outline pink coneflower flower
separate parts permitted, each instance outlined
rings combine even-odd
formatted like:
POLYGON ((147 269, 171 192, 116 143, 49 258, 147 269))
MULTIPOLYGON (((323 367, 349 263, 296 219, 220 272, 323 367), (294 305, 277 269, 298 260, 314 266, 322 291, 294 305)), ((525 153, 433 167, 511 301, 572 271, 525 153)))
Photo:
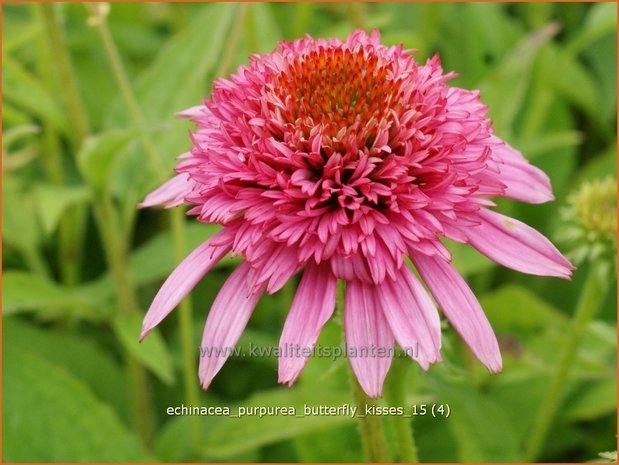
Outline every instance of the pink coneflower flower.
POLYGON ((440 360, 441 336, 438 311, 431 297, 404 259, 409 257, 447 319, 490 372, 500 372, 502 365, 497 339, 474 294, 450 263, 451 257, 441 238, 467 243, 497 263, 525 273, 569 278, 573 267, 543 235, 519 221, 494 212, 489 197, 498 196, 537 204, 554 199, 547 176, 494 134, 478 92, 446 85, 453 74, 444 74, 437 56, 420 65, 403 46, 389 47, 379 44, 379 33, 354 32, 345 40, 308 38, 282 43, 270 55, 252 55, 249 66, 240 66, 234 75, 216 82, 210 99, 180 114, 196 123, 192 150, 181 155, 177 175, 148 196, 141 206, 192 204, 189 213, 202 222, 222 224, 222 230, 198 247, 175 269, 158 292, 144 320, 142 338, 159 323, 221 258, 230 252, 245 258, 221 289, 208 313, 201 346, 216 350, 202 351, 199 370, 202 386, 206 389, 231 352, 222 349, 234 347, 262 293, 275 293, 297 272, 303 273, 280 338, 279 382, 292 385, 307 362, 307 352, 283 350, 290 347, 313 348, 322 328, 335 310, 337 279, 346 281, 344 321, 347 348, 362 356, 348 357, 360 384, 370 397, 379 397, 392 358, 362 348, 385 348, 390 355, 395 342, 404 348, 416 347, 415 358, 423 369, 440 360))

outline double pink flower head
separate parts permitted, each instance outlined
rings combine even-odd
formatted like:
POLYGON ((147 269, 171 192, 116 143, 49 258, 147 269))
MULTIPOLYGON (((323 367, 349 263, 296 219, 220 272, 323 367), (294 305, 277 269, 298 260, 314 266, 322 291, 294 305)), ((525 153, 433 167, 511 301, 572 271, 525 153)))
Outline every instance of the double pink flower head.
MULTIPOLYGON (((344 320, 347 347, 362 355, 348 359, 363 389, 370 397, 379 397, 392 358, 372 355, 371 347, 391 350, 396 342, 403 348, 417 347, 415 359, 424 369, 441 360, 441 329, 435 302, 478 359, 492 372, 501 371, 502 363, 496 336, 470 288, 450 263, 451 257, 441 238, 469 244, 497 263, 525 273, 570 278, 573 267, 547 239, 524 223, 493 211, 491 197, 505 197, 529 203, 541 203, 554 199, 547 175, 527 162, 520 153, 495 136, 478 92, 446 85, 452 74, 444 74, 437 56, 420 65, 403 46, 381 46, 378 32, 355 31, 345 40, 308 38, 282 43, 269 55, 256 55, 228 79, 218 79, 209 100, 180 114, 196 123, 192 150, 180 156, 176 176, 148 196, 141 206, 189 204, 198 221, 221 224, 222 230, 194 250, 172 273, 157 294, 144 320, 142 337, 163 320, 214 265, 229 252, 244 258, 224 284, 209 311, 201 346, 220 349, 235 346, 261 294, 276 292, 298 272, 303 273, 280 338, 279 382, 292 385, 307 362, 306 351, 283 350, 290 347, 311 348, 335 309, 337 279, 346 281, 344 320), (421 283, 404 258, 409 257, 428 290, 421 283)), ((203 351, 198 372, 205 390, 221 367, 230 351, 212 350, 203 351)))

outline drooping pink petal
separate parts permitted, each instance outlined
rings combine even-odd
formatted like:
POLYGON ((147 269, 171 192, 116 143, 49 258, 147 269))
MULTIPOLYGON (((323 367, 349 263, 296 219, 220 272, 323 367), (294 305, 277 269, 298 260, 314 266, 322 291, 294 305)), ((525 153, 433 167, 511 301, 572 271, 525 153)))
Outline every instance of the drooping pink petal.
POLYGON ((227 235, 228 231, 222 230, 200 245, 185 258, 168 277, 156 295, 143 321, 140 341, 172 311, 203 277, 231 248, 231 242, 222 243, 221 239, 227 235))
POLYGON ((543 171, 529 163, 522 155, 522 154, 507 144, 494 137, 498 141, 498 145, 492 147, 493 157, 499 162, 498 167, 500 171, 497 177, 506 187, 505 196, 519 201, 536 204, 550 201, 554 199, 549 178, 543 171))
POLYGON ((380 292, 375 285, 354 280, 347 283, 344 321, 347 352, 350 364, 361 386, 369 397, 376 398, 381 396, 383 383, 390 366, 393 354, 394 336, 380 308, 376 293, 380 292))
POLYGON ((187 173, 182 173, 172 178, 155 190, 146 196, 143 202, 138 204, 138 208, 145 208, 160 205, 164 205, 168 208, 180 205, 184 202, 184 196, 191 192, 193 184, 187 173))
POLYGON ((396 280, 386 279, 379 288, 377 292, 382 310, 398 344, 402 347, 407 354, 417 361, 424 370, 428 369, 430 364, 441 361, 440 350, 441 342, 440 319, 435 305, 423 287, 408 267, 404 265, 397 272, 396 280))
POLYGON ((478 216, 481 221, 480 225, 467 228, 465 232, 471 245, 488 257, 501 265, 526 273, 545 276, 554 276, 569 279, 574 268, 572 264, 567 260, 545 236, 529 226, 517 220, 483 208, 479 212, 478 216))
POLYGON ((502 360, 497 340, 493 330, 476 298, 464 280, 454 268, 439 257, 432 257, 422 254, 415 254, 412 259, 423 280, 429 288, 451 324, 462 337, 475 355, 492 373, 500 372, 502 368, 502 360))
POLYGON ((203 115, 205 109, 204 105, 197 105, 175 113, 175 116, 179 118, 186 118, 191 119, 203 115))
POLYGON ((254 291, 250 288, 254 286, 249 276, 252 271, 248 263, 244 263, 238 266, 226 281, 216 297, 210 310, 205 325, 200 350, 199 374, 202 387, 206 390, 214 377, 221 368, 227 359, 233 352, 235 346, 264 290, 264 287, 254 291))
POLYGON ((279 343, 280 356, 279 354, 278 381, 282 383, 287 383, 290 387, 302 371, 308 359, 308 354, 313 348, 322 328, 331 316, 335 308, 336 292, 336 279, 329 268, 328 264, 317 265, 310 263, 306 268, 298 287, 284 326, 279 343))

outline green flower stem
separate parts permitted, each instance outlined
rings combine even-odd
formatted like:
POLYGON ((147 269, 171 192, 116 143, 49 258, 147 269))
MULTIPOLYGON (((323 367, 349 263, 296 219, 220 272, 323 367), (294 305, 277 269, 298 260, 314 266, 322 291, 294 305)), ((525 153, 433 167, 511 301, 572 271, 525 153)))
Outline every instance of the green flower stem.
MULTIPOLYGON (((73 152, 75 154, 89 133, 88 117, 83 107, 69 53, 64 43, 58 17, 53 4, 41 4, 40 7, 49 47, 49 52, 57 68, 58 78, 62 85, 69 124, 71 128, 73 152)), ((107 261, 114 279, 120 311, 127 316, 137 310, 136 299, 128 271, 129 270, 125 239, 120 234, 115 210, 109 198, 102 193, 96 193, 93 208, 101 235, 107 261)), ((153 432, 153 428, 150 405, 150 394, 147 375, 142 365, 127 351, 125 357, 131 381, 130 396, 136 428, 145 444, 150 444, 153 432)), ((61 263, 63 268, 63 279, 70 283, 77 282, 79 274, 79 264, 81 260, 85 217, 85 211, 80 207, 72 210, 61 225, 60 242, 61 263)))
MULTIPOLYGON (((359 424, 359 430, 362 444, 367 461, 373 463, 381 463, 390 462, 390 458, 386 438, 382 421, 380 416, 369 415, 367 416, 358 416, 359 424)), ((366 411, 366 406, 371 406, 376 405, 375 401, 369 398, 362 389, 358 382, 350 364, 348 364, 350 381, 353 397, 358 412, 362 412, 361 415, 366 411)), ((342 318, 342 326, 344 329, 344 283, 339 280, 338 287, 336 309, 342 318)))
POLYGON ((82 104, 76 78, 74 74, 69 53, 64 44, 57 14, 53 3, 42 3, 40 6, 45 26, 46 34, 52 56, 57 67, 58 77, 62 85, 63 92, 60 94, 64 96, 68 119, 71 126, 71 132, 68 134, 73 137, 73 147, 78 149, 82 142, 89 135, 89 127, 87 115, 82 104))
MULTIPOLYGON (((41 153, 41 158, 44 171, 50 181, 55 185, 62 185, 64 181, 64 175, 60 153, 58 135, 55 129, 50 123, 46 117, 43 121, 42 133, 44 148, 41 153)), ((45 82, 53 82, 52 72, 52 66, 50 48, 52 41, 48 39, 49 34, 44 35, 40 35, 37 44, 37 72, 42 77, 45 82)), ((39 23, 45 25, 44 11, 43 6, 50 6, 48 5, 32 5, 32 12, 39 23)), ((49 14, 49 10, 45 11, 49 14)))
POLYGON ((43 277, 51 279, 51 273, 48 267, 48 265, 43 259, 36 246, 28 246, 21 249, 22 256, 30 270, 43 277))
POLYGON ((349 16, 353 25, 358 28, 367 29, 367 21, 365 9, 366 5, 362 2, 351 2, 347 4, 349 16))
POLYGON ((242 3, 238 5, 238 11, 236 18, 229 35, 224 52, 220 60, 219 65, 215 73, 215 76, 220 76, 228 73, 230 67, 233 61, 245 23, 248 18, 249 3, 242 3))
MULTIPOLYGON (((87 4, 86 6, 93 16, 91 23, 97 28, 112 69, 112 72, 126 106, 135 125, 141 128, 145 123, 138 102, 107 24, 105 14, 96 4, 87 4)), ((180 329, 186 404, 198 405, 200 399, 198 382, 195 375, 196 359, 196 351, 193 344, 194 338, 192 310, 191 301, 186 297, 179 305, 179 325, 180 329)), ((170 225, 174 243, 177 262, 183 260, 186 254, 185 245, 185 226, 183 212, 178 209, 170 209, 170 225)), ((166 173, 162 165, 154 143, 146 134, 142 133, 140 138, 152 168, 159 182, 163 184, 167 179, 166 173)), ((191 426, 194 444, 199 444, 201 437, 200 423, 198 417, 192 417, 191 426)))
MULTIPOLYGON (((103 193, 95 192, 94 208, 95 218, 100 232, 108 264, 112 274, 117 292, 120 311, 125 315, 130 315, 137 311, 136 298, 130 277, 127 252, 123 245, 125 243, 120 236, 117 218, 112 201, 103 193)), ((133 417, 135 426, 144 444, 150 445, 153 434, 153 427, 150 392, 146 370, 135 358, 132 354, 126 351, 125 358, 131 381, 130 388, 131 403, 133 410, 133 417)))
MULTIPOLYGON (((412 363, 410 359, 400 356, 396 356, 393 361, 385 387, 385 396, 389 406, 398 407, 403 407, 406 412, 406 388, 411 386, 407 381, 407 372, 412 363)), ((402 416, 393 416, 391 419, 393 427, 394 437, 397 450, 397 461, 407 463, 415 463, 419 462, 418 454, 414 436, 411 418, 402 416)))
MULTIPOLYGON (((369 415, 363 418, 359 418, 359 430, 364 451, 368 462, 373 463, 385 463, 391 461, 389 455, 383 424, 380 416, 369 415)), ((371 406, 376 405, 376 402, 367 396, 357 381, 352 369, 349 366, 350 376, 350 382, 352 387, 354 400, 359 412, 365 412, 367 406, 371 406)))
POLYGON ((596 314, 606 294, 608 287, 609 265, 605 260, 600 260, 591 264, 589 272, 573 318, 567 331, 555 373, 544 398, 532 429, 525 446, 525 462, 532 462, 537 459, 549 429, 562 402, 563 398, 565 385, 584 333, 596 314))
MULTIPOLYGON (((68 123, 72 129, 69 134, 72 147, 72 152, 75 156, 84 140, 90 132, 88 118, 81 99, 69 52, 65 45, 58 15, 52 3, 41 3, 39 7, 39 16, 44 26, 46 46, 39 47, 40 51, 42 72, 47 75, 53 64, 57 73, 57 79, 62 85, 62 94, 67 112, 68 123)), ((71 208, 62 218, 59 227, 59 246, 58 253, 61 276, 64 283, 71 285, 76 284, 79 280, 84 241, 86 214, 85 206, 78 205, 71 208)), ((62 184, 64 176, 57 138, 54 130, 50 124, 46 123, 44 129, 45 153, 44 163, 49 179, 56 184, 62 184)))

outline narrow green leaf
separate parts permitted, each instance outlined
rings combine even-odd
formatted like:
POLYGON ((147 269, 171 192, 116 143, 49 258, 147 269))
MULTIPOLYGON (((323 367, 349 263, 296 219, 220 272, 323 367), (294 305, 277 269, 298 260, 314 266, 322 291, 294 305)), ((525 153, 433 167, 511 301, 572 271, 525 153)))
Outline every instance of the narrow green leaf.
POLYGON ((11 127, 3 132, 2 139, 2 147, 4 152, 8 152, 12 144, 16 143, 16 142, 27 138, 40 133, 40 129, 39 126, 32 124, 24 124, 11 127))
POLYGON ((565 318, 559 311, 529 290, 519 286, 508 284, 491 293, 482 295, 479 300, 486 313, 497 331, 529 331, 565 323, 565 318))
MULTIPOLYGON (((133 278, 136 285, 144 284, 165 278, 178 264, 172 238, 170 231, 165 231, 144 244, 133 252, 130 259, 133 278)), ((200 223, 193 223, 187 225, 185 229, 186 235, 185 239, 188 253, 221 229, 218 225, 208 225, 200 223)), ((223 262, 228 262, 225 258, 223 262)))
POLYGON ((252 27, 259 32, 256 37, 255 49, 249 52, 257 52, 266 53, 272 50, 282 38, 283 35, 280 29, 271 10, 271 4, 267 3, 256 2, 251 4, 248 17, 248 21, 253 22, 252 27))
POLYGON ((64 212, 69 208, 75 205, 82 204, 90 198, 90 191, 84 186, 57 186, 42 184, 35 186, 33 194, 35 199, 35 203, 39 219, 44 232, 48 235, 52 234, 55 230, 64 212))
MULTIPOLYGON (((136 79, 135 92, 142 114, 148 125, 163 126, 163 130, 153 133, 151 137, 164 167, 171 168, 175 162, 176 156, 190 147, 190 140, 187 135, 190 124, 174 117, 175 113, 200 103, 206 97, 211 74, 217 66, 238 5, 233 3, 215 3, 201 5, 201 9, 189 26, 171 38, 160 51, 151 65, 136 79)), ((119 168, 111 186, 112 192, 120 199, 125 199, 127 190, 134 189, 141 198, 158 183, 152 172, 152 168, 146 161, 146 156, 141 145, 128 148, 121 158, 119 168)), ((108 127, 120 127, 128 125, 131 121, 124 102, 119 98, 111 107, 106 120, 108 127)))
POLYGON ((536 57, 545 44, 557 33, 558 28, 556 24, 551 23, 542 29, 526 36, 514 47, 509 52, 493 72, 487 74, 479 86, 486 102, 498 133, 508 135, 512 130, 513 123, 524 102, 527 90, 530 84, 532 67, 536 57), (511 96, 506 100, 506 95, 511 96))
POLYGON ((467 276, 490 269, 496 264, 484 256, 468 245, 449 242, 447 245, 452 254, 453 264, 461 275, 467 276))
POLYGON ((89 183, 95 188, 99 190, 107 188, 109 184, 111 175, 114 169, 114 165, 118 160, 120 151, 137 135, 136 130, 114 129, 95 136, 91 136, 86 139, 78 155, 78 164, 83 175, 89 183))
POLYGON ((66 118, 60 106, 42 82, 33 75, 18 62, 7 54, 3 54, 3 74, 2 78, 3 98, 17 106, 23 108, 39 118, 49 121, 61 132, 67 133, 67 123, 66 118))
POLYGON ((574 396, 566 402, 566 408, 562 415, 566 420, 587 421, 592 421, 599 417, 612 414, 616 412, 617 404, 617 379, 606 379, 587 386, 582 389, 574 396))
POLYGON ((120 342, 146 367, 150 370, 166 384, 173 384, 174 380, 174 372, 172 360, 166 345, 157 330, 154 330, 140 343, 138 338, 140 334, 143 314, 135 313, 129 316, 120 315, 114 320, 113 325, 116 334, 120 342))
POLYGON ((41 237, 41 233, 39 225, 36 220, 34 200, 31 194, 21 185, 21 181, 11 176, 3 177, 2 195, 2 215, 3 241, 23 251, 26 250, 31 251, 36 250, 40 242, 41 237))
POLYGON ((96 311, 88 297, 33 273, 18 271, 6 271, 3 275, 2 307, 4 315, 8 315, 28 311, 34 312, 43 319, 53 319, 71 316, 77 316, 94 320, 99 320, 104 315, 96 311))
POLYGON ((571 39, 565 48, 565 53, 573 56, 588 47, 596 41, 605 36, 617 32, 617 7, 616 3, 610 2, 603 2, 592 6, 586 19, 584 25, 571 39))
POLYGON ((561 132, 549 133, 541 136, 533 138, 529 141, 518 143, 518 149, 525 154, 528 159, 532 159, 539 155, 552 151, 559 150, 568 147, 574 147, 581 143, 583 139, 583 134, 576 131, 565 131, 561 132))

